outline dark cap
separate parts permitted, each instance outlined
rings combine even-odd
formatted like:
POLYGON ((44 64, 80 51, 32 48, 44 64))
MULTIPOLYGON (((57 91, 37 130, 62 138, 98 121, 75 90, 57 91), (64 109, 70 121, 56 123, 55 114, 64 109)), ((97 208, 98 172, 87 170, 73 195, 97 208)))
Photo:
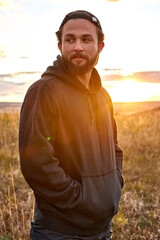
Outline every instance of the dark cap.
POLYGON ((91 13, 84 10, 76 10, 78 11, 74 11, 67 14, 63 20, 61 24, 59 29, 61 29, 65 23, 71 19, 75 19, 80 18, 88 20, 98 27, 102 30, 100 23, 96 16, 95 16, 91 13))

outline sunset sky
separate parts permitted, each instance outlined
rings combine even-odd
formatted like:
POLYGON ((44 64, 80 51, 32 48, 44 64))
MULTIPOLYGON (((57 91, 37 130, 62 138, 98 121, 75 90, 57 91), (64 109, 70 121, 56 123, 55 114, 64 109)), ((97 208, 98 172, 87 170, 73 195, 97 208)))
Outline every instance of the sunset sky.
POLYGON ((61 22, 67 13, 74 10, 83 9, 91 12, 99 18, 105 35, 105 47, 102 52, 97 67, 102 78, 104 87, 107 89, 111 96, 113 101, 160 101, 160 33, 159 29, 160 23, 160 0, 76 0, 0 0, 0 101, 7 102, 12 101, 23 101, 25 93, 30 84, 39 79, 42 73, 55 59, 59 53, 55 33, 58 29, 61 22), (135 74, 139 71, 139 75, 135 74))

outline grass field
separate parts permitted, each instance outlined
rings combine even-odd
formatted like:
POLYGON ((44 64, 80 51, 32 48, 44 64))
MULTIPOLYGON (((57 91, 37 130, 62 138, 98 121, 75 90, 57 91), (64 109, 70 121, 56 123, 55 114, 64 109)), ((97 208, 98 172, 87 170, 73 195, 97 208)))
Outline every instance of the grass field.
MULTIPOLYGON (((125 185, 122 191, 122 195, 120 203, 119 212, 114 218, 112 227, 113 235, 112 240, 160 240, 160 181, 160 126, 159 122, 160 116, 160 109, 157 109, 130 115, 116 114, 116 118, 118 127, 119 139, 119 143, 124 151, 123 175, 125 180, 125 185)), ((30 222, 33 216, 33 196, 31 191, 25 182, 20 172, 18 150, 18 134, 19 112, 4 112, 0 114, 0 187, 0 240, 29 240, 29 234, 30 222)))

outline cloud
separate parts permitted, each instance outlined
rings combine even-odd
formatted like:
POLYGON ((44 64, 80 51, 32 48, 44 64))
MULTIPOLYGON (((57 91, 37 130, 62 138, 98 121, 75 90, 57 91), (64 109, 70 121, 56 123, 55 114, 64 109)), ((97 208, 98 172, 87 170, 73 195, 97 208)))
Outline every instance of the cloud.
POLYGON ((127 4, 146 4, 144 5, 152 3, 153 5, 153 3, 157 3, 159 1, 157 0, 144 0, 138 1, 140 0, 135 0, 132 2, 127 1, 129 0, 105 0, 108 2, 124 2, 125 4, 129 3, 127 4))
POLYGON ((23 101, 24 96, 29 86, 35 81, 39 79, 40 72, 29 72, 25 71, 23 72, 0 74, 0 101, 2 102, 7 101, 23 101))
POLYGON ((144 6, 151 4, 156 4, 157 3, 158 5, 159 1, 160 0, 140 0, 142 1, 136 0, 132 1, 124 0, 105 0, 108 2, 122 2, 127 6, 137 6, 146 5, 144 6))
POLYGON ((11 3, 11 1, 5 0, 0 0, 0 11, 7 11, 8 10, 11 3))
POLYGON ((19 82, 5 81, 0 79, 0 102, 8 102, 12 101, 16 102, 18 101, 22 102, 26 91, 27 91, 27 82, 19 82))
POLYGON ((39 71, 35 71, 31 72, 32 71, 27 71, 25 72, 18 72, 14 74, 14 76, 19 75, 24 75, 28 74, 28 75, 40 73, 39 71))
POLYGON ((13 78, 13 75, 11 74, 0 74, 0 78, 13 78))
POLYGON ((110 74, 108 70, 105 75, 104 73, 103 76, 103 81, 119 81, 127 79, 130 80, 128 79, 133 80, 135 80, 139 82, 156 83, 160 83, 160 71, 149 71, 141 72, 137 72, 123 76, 119 70, 118 69, 117 74, 115 70, 113 74, 111 69, 111 73, 110 74))
POLYGON ((6 96, 10 94, 8 93, 17 94, 22 94, 23 92, 23 88, 26 84, 25 82, 21 83, 12 82, 10 81, 6 81, 0 80, 0 96, 6 96))
POLYGON ((2 50, 0 50, 0 58, 6 58, 6 55, 4 51, 2 50))
POLYGON ((30 75, 39 73, 41 72, 35 72, 37 71, 33 72, 19 72, 11 74, 11 73, 4 74, 0 74, 0 78, 13 78, 20 75, 30 75))
POLYGON ((112 2, 117 2, 121 0, 107 0, 105 1, 112 2))
POLYGON ((156 83, 160 83, 160 71, 149 71, 145 72, 137 72, 133 74, 133 78, 137 79, 139 81, 143 82, 156 83))
POLYGON ((29 59, 29 57, 25 56, 21 56, 20 59, 29 59))
POLYGON ((6 81, 0 80, 0 86, 4 87, 7 86, 8 87, 12 87, 24 85, 27 83, 24 82, 18 83, 10 81, 6 81))
POLYGON ((18 10, 22 8, 22 5, 20 3, 16 3, 16 1, 14 0, 0 0, 0 11, 3 12, 7 12, 13 10, 18 10))

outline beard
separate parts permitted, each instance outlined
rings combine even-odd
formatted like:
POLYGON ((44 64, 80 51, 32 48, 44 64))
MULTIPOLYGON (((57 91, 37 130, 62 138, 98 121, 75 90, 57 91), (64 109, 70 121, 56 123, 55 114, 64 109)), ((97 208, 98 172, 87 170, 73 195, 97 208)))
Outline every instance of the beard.
POLYGON ((74 53, 69 59, 63 56, 65 55, 62 55, 62 58, 65 65, 72 74, 75 75, 79 76, 80 75, 84 75, 92 70, 95 65, 96 65, 98 61, 99 53, 97 52, 93 58, 89 59, 88 56, 85 55, 81 53, 74 53), (78 58, 78 57, 86 59, 86 63, 84 63, 83 65, 77 64, 79 63, 75 64, 72 61, 72 59, 77 58, 78 58))

